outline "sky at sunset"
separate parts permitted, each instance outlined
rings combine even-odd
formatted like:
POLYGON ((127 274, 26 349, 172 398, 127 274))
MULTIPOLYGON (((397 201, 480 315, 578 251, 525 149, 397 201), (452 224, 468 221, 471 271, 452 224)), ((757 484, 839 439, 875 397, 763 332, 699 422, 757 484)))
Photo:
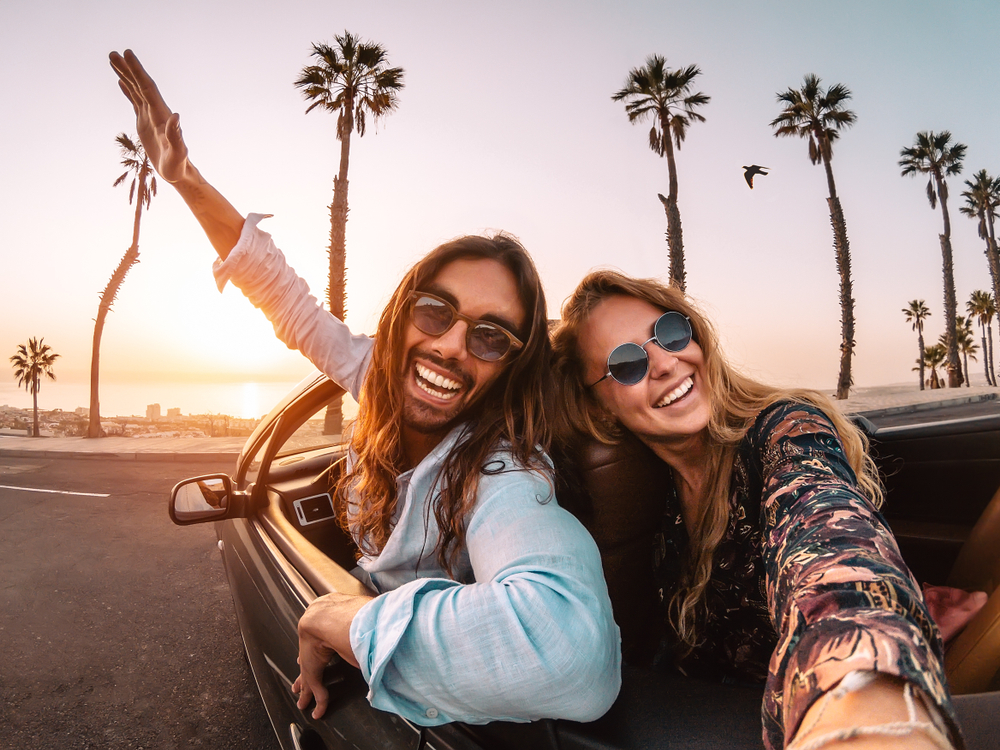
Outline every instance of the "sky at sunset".
MULTIPOLYGON (((61 382, 86 382, 99 294, 130 243, 133 213, 126 187, 111 187, 121 171, 115 135, 134 132, 134 118, 106 58, 110 50, 134 49, 181 120, 194 164, 241 211, 275 214, 263 224, 319 296, 324 295, 332 181, 339 157, 334 116, 311 112, 292 82, 309 61, 310 46, 346 30, 382 44, 407 75, 398 110, 352 145, 348 227, 348 324, 368 333, 406 267, 438 243, 457 235, 503 229, 518 235, 534 256, 545 283, 552 318, 579 279, 592 267, 609 265, 634 275, 667 277, 666 220, 656 193, 667 193, 667 163, 647 148, 648 125, 631 125, 612 95, 651 52, 665 55, 670 66, 700 65, 696 89, 712 96, 677 157, 689 293, 716 322, 733 362, 770 381, 831 389, 837 374, 840 337, 838 288, 823 169, 810 163, 805 140, 774 138, 769 123, 779 112, 775 93, 800 84, 808 72, 849 87, 858 121, 835 145, 833 165, 851 242, 857 318, 855 381, 859 387, 915 380, 916 338, 900 312, 909 300, 923 299, 932 312, 925 335, 934 342, 943 329, 939 211, 930 210, 921 178, 900 178, 898 156, 920 130, 948 130, 968 148, 963 175, 950 181, 956 285, 961 312, 972 290, 989 288, 989 272, 975 222, 958 213, 964 181, 979 169, 1000 173, 997 106, 1000 4, 992 1, 674 2, 345 2, 338 0, 151 2, 1 0, 0 5, 0 217, 5 235, 0 302, 0 352, 6 358, 31 336, 43 337, 62 356, 55 367, 61 382), (740 166, 757 163, 772 169, 748 191, 740 166)), ((268 323, 231 287, 220 295, 210 272, 214 252, 178 196, 164 182, 142 222, 141 262, 130 272, 105 327, 102 351, 104 387, 146 381, 296 381, 312 367, 275 339, 268 323)), ((71 409, 86 402, 63 403, 56 384, 43 386, 41 406, 71 409)), ((30 404, 24 391, 19 402, 3 388, 0 403, 30 404)))

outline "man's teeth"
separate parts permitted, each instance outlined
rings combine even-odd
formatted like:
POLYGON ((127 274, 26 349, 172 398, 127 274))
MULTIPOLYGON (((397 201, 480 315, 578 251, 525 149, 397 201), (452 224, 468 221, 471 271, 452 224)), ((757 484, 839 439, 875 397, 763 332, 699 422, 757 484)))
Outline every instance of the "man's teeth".
POLYGON ((415 380, 419 388, 430 394, 440 398, 451 398, 458 394, 454 393, 462 387, 460 383, 434 372, 418 363, 416 366, 416 372, 419 377, 415 380), (428 384, 436 386, 436 389, 431 389, 428 384))
POLYGON ((656 408, 660 408, 668 405, 678 400, 690 391, 693 386, 693 379, 688 377, 675 389, 666 395, 660 402, 656 404, 656 408))

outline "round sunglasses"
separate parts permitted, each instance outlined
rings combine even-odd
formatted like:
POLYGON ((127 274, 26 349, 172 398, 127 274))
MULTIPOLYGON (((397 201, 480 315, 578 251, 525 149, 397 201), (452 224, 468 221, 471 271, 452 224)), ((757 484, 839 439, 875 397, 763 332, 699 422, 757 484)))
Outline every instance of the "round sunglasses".
POLYGON ((607 360, 607 371, 603 377, 587 387, 592 388, 610 377, 622 385, 635 385, 642 381, 648 373, 650 359, 644 347, 652 341, 668 352, 677 353, 685 349, 691 341, 693 333, 689 318, 681 313, 674 311, 667 311, 658 318, 653 327, 653 336, 641 345, 629 342, 623 343, 613 349, 607 360))
POLYGON ((483 320, 477 320, 461 314, 450 302, 430 293, 415 291, 410 293, 410 318, 414 326, 423 333, 433 336, 440 336, 452 328, 456 321, 461 320, 467 323, 466 346, 469 353, 481 360, 489 362, 500 361, 513 351, 523 348, 523 343, 510 332, 498 324, 483 320))

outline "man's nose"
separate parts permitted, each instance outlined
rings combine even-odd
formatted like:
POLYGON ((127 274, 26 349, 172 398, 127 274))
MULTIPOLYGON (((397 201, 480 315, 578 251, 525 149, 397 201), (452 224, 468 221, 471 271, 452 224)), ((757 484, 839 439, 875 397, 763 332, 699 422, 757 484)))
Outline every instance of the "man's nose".
POLYGON ((679 361, 675 354, 664 349, 654 342, 650 342, 646 347, 647 355, 649 359, 649 376, 653 379, 671 375, 679 361))
POLYGON ((466 341, 468 325, 465 321, 457 320, 449 330, 434 339, 430 348, 443 359, 465 360, 467 354, 466 341))

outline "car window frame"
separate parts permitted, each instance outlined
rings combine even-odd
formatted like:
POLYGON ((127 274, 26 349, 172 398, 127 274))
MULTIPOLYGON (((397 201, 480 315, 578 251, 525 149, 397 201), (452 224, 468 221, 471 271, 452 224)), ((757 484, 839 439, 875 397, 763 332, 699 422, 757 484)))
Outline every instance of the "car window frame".
POLYGON ((237 468, 237 484, 243 484, 253 458, 260 454, 260 467, 251 489, 251 501, 258 510, 254 524, 312 590, 306 604, 318 597, 335 592, 353 595, 367 594, 363 584, 314 545, 286 518, 276 494, 268 489, 269 475, 273 464, 286 440, 325 403, 345 391, 322 374, 317 374, 306 379, 272 410, 248 441, 240 456, 237 468))

